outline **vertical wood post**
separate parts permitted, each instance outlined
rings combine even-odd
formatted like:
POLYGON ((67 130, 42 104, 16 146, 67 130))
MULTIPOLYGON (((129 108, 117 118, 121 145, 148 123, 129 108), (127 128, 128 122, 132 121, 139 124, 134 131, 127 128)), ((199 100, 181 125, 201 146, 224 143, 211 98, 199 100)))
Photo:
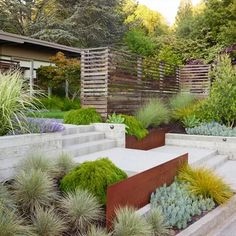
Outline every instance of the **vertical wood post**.
POLYGON ((81 106, 83 106, 84 100, 85 99, 84 96, 84 78, 85 62, 85 53, 83 49, 81 52, 81 77, 80 81, 81 85, 80 94, 81 106))
POLYGON ((178 82, 178 89, 180 93, 181 91, 181 86, 180 75, 179 77, 180 69, 178 65, 176 68, 176 73, 175 73, 177 84, 178 82))
MULTIPOLYGON (((142 65, 143 67, 142 63, 143 65, 142 58, 140 57, 138 57, 137 62, 137 81, 138 87, 141 87, 143 74, 143 70, 142 65)), ((140 105, 143 103, 143 98, 141 90, 137 91, 139 92, 139 100, 141 104, 140 105)))
POLYGON ((160 92, 162 93, 163 92, 163 88, 164 76, 164 62, 161 61, 159 64, 159 70, 160 84, 159 82, 160 88, 160 92))
POLYGON ((69 83, 67 79, 65 82, 65 96, 68 100, 69 96, 69 83))
POLYGON ((30 92, 30 96, 33 96, 34 91, 32 90, 34 90, 33 85, 34 87, 34 62, 32 59, 30 62, 30 76, 29 80, 30 92))

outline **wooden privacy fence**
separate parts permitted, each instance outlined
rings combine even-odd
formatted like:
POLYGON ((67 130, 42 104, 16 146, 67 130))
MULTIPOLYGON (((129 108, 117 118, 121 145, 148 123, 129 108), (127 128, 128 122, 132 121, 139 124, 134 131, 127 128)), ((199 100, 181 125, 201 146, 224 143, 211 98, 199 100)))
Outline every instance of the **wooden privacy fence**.
POLYGON ((177 93, 179 90, 179 83, 178 68, 160 61, 142 58, 136 55, 132 54, 112 48, 97 48, 93 49, 86 49, 82 51, 81 58, 81 102, 83 106, 91 106, 96 108, 104 117, 113 112, 130 114, 134 112, 138 107, 149 99, 157 97, 162 97, 164 98, 177 93))
POLYGON ((191 65, 178 67, 173 65, 168 64, 158 60, 144 58, 134 54, 112 48, 103 47, 105 48, 93 48, 81 50, 81 102, 82 106, 89 106, 93 107, 105 117, 113 112, 120 113, 131 114, 135 112, 137 108, 148 100, 152 98, 160 97, 165 99, 177 93, 181 90, 190 92, 200 97, 208 96, 210 81, 208 75, 209 65, 191 65))
POLYGON ((180 75, 180 83, 181 91, 184 91, 189 92, 195 95, 199 98, 204 98, 208 96, 210 91, 211 81, 209 76, 209 72, 211 68, 211 66, 202 64, 203 65, 187 65, 181 66, 179 67, 180 75))

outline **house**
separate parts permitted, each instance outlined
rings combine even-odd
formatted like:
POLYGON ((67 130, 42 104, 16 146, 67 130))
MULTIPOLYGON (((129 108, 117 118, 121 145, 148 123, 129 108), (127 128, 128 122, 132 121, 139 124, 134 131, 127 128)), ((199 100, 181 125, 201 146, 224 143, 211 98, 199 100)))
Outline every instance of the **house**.
POLYGON ((15 66, 19 66, 22 70, 25 78, 29 79, 31 88, 33 88, 34 81, 36 78, 36 70, 41 66, 46 66, 51 64, 49 58, 54 55, 59 51, 63 52, 67 57, 80 57, 81 49, 41 40, 36 39, 28 37, 0 31, 0 69, 7 69, 15 66))

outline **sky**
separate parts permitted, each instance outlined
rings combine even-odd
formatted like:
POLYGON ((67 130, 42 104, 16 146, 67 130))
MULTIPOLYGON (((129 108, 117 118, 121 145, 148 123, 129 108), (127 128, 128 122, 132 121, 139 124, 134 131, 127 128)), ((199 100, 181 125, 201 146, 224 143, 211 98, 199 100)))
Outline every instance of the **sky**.
MULTIPOLYGON (((139 3, 147 6, 151 9, 160 12, 166 19, 167 21, 171 26, 174 22, 175 18, 178 8, 180 1, 181 0, 138 0, 139 3)), ((192 0, 193 5, 194 5, 198 4, 201 0, 192 0)))

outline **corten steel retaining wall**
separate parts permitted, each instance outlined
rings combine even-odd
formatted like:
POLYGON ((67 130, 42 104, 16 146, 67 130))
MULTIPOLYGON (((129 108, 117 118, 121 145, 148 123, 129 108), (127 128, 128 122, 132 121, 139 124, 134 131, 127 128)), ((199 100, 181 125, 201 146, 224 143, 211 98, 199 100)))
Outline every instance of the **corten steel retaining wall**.
POLYGON ((165 134, 170 130, 166 128, 156 128, 158 129, 153 129, 149 131, 149 133, 145 138, 141 140, 136 140, 138 139, 134 136, 126 135, 126 148, 134 149, 147 150, 151 150, 149 149, 160 147, 165 145, 165 134))
POLYGON ((108 228, 111 228, 113 220, 115 216, 115 212, 117 208, 126 206, 126 205, 134 207, 138 209, 147 205, 150 201, 150 196, 156 189, 164 184, 170 185, 174 180, 174 179, 177 174, 178 170, 184 163, 188 162, 188 153, 180 156, 167 162, 155 167, 135 175, 129 178, 118 183, 112 185, 108 187, 107 192, 106 217, 106 224, 108 228))

